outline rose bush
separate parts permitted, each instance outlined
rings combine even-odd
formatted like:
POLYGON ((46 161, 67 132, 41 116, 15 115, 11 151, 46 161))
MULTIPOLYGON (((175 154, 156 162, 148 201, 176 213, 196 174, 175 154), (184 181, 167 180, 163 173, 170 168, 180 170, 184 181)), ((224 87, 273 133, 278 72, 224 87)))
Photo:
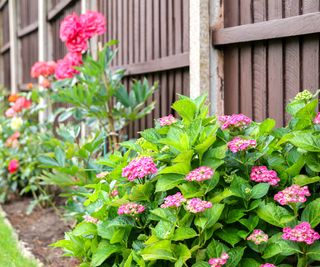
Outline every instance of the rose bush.
POLYGON ((40 97, 38 90, 34 90, 29 93, 24 93, 14 94, 7 96, 4 90, 0 99, 3 105, 1 109, 2 116, 0 116, 1 127, 0 140, 0 146, 1 150, 0 157, 0 162, 2 167, 0 170, 0 198, 1 202, 7 200, 10 196, 17 193, 24 194, 31 194, 34 199, 31 203, 28 212, 32 210, 35 205, 44 203, 49 200, 49 196, 45 186, 41 185, 39 177, 42 173, 39 162, 37 158, 39 154, 46 152, 44 144, 46 140, 52 137, 50 123, 39 124, 37 118, 38 112, 44 108, 39 102, 40 97))
POLYGON ((308 267, 320 260, 320 246, 318 228, 320 221, 319 173, 320 169, 320 134, 316 111, 318 103, 317 96, 303 91, 286 107, 292 118, 287 127, 275 129, 275 121, 270 119, 257 123, 242 115, 223 116, 219 118, 207 116, 208 108, 205 104, 205 96, 192 100, 183 96, 171 107, 180 115, 181 120, 170 116, 157 120, 155 128, 145 130, 136 142, 129 141, 122 143, 125 153, 115 152, 95 162, 105 167, 97 183, 86 185, 91 190, 84 203, 84 219, 63 239, 53 245, 64 248, 67 256, 76 257, 83 263, 79 266, 204 266, 253 266, 291 266, 308 267))

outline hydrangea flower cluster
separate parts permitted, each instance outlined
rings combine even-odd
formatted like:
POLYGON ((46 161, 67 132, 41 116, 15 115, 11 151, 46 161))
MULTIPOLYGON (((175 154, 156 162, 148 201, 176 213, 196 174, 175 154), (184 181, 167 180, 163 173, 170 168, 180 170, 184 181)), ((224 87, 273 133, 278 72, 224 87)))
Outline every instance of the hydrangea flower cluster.
POLYGON ((105 172, 98 173, 96 176, 96 178, 101 179, 107 176, 109 173, 108 171, 103 171, 105 172))
POLYGON ((318 112, 318 113, 314 119, 314 121, 313 119, 314 124, 320 124, 320 112, 318 112))
POLYGON ((157 169, 156 166, 151 157, 143 157, 132 160, 129 164, 129 165, 122 169, 122 176, 127 178, 130 182, 138 178, 143 178, 148 175, 157 173, 157 169))
POLYGON ((173 195, 168 196, 164 199, 165 201, 161 206, 161 208, 178 207, 180 207, 183 202, 186 202, 186 200, 180 192, 177 193, 173 195))
POLYGON ((187 201, 187 205, 186 209, 191 212, 193 213, 197 213, 202 212, 212 207, 212 203, 208 201, 204 201, 199 198, 193 198, 187 201))
POLYGON ((171 113, 170 115, 162 117, 163 118, 159 118, 160 127, 161 125, 162 127, 165 126, 170 125, 178 121, 177 120, 171 113))
POLYGON ((254 166, 251 171, 250 178, 252 181, 259 182, 268 183, 273 186, 277 186, 280 179, 277 174, 276 171, 272 170, 268 170, 266 166, 254 166))
POLYGON ((119 214, 117 215, 136 215, 144 212, 145 211, 145 207, 142 205, 135 203, 128 203, 120 206, 117 213, 119 214))
POLYGON ((110 195, 111 197, 115 197, 119 195, 119 191, 116 189, 115 189, 111 191, 110 195))
POLYGON ((245 126, 250 124, 252 121, 251 119, 243 114, 235 114, 231 115, 227 115, 219 116, 219 121, 223 123, 221 127, 223 130, 229 128, 241 128, 245 126))
POLYGON ((290 203, 295 203, 300 202, 302 203, 307 201, 307 200, 306 196, 310 196, 311 195, 307 186, 300 187, 299 185, 293 185, 279 192, 274 196, 274 200, 278 202, 282 205, 287 205, 290 203))
POLYGON ((65 43, 69 53, 62 59, 58 60, 55 73, 55 77, 59 80, 68 78, 72 78, 75 74, 80 73, 73 67, 82 65, 82 53, 86 51, 88 47, 88 40, 94 36, 103 34, 106 30, 106 19, 100 12, 89 11, 79 17, 75 14, 72 14, 66 17, 61 24, 60 29, 60 39, 65 43))
POLYGON ((14 173, 18 170, 19 166, 19 161, 17 159, 13 159, 9 162, 8 169, 9 173, 13 174, 14 173))
POLYGON ((294 100, 301 100, 308 101, 312 99, 313 97, 312 93, 310 91, 306 90, 305 90, 301 92, 300 92, 295 96, 294 100))
POLYGON ((5 112, 6 117, 10 118, 15 116, 20 112, 25 109, 26 109, 30 108, 32 103, 31 100, 26 99, 26 97, 22 96, 17 96, 19 97, 14 97, 14 101, 15 100, 14 102, 12 98, 10 102, 14 104, 5 112))
POLYGON ((99 222, 99 220, 98 219, 93 217, 89 215, 84 215, 83 218, 85 222, 89 222, 95 224, 99 222))
POLYGON ((244 139, 243 139, 239 137, 234 137, 232 141, 228 142, 228 147, 232 153, 236 153, 239 151, 243 151, 247 149, 252 148, 256 146, 256 140, 244 139))
POLYGON ((213 177, 214 172, 210 167, 204 166, 202 166, 190 172, 185 178, 185 180, 190 181, 195 181, 199 182, 211 179, 212 175, 213 177))
POLYGON ((309 245, 313 244, 315 241, 320 239, 320 235, 316 231, 312 229, 310 224, 307 222, 303 222, 293 228, 287 227, 283 229, 283 232, 282 237, 284 240, 288 240, 296 242, 303 242, 309 245))
POLYGON ((226 264, 227 260, 228 260, 229 256, 228 254, 224 252, 219 258, 211 258, 208 262, 210 265, 210 267, 220 267, 226 264))
POLYGON ((257 245, 261 245, 259 244, 264 243, 268 241, 268 235, 263 232, 263 231, 259 229, 255 229, 252 234, 248 237, 247 236, 247 240, 254 242, 257 245))
POLYGON ((260 267, 276 267, 276 265, 268 263, 267 263, 260 265, 260 267))

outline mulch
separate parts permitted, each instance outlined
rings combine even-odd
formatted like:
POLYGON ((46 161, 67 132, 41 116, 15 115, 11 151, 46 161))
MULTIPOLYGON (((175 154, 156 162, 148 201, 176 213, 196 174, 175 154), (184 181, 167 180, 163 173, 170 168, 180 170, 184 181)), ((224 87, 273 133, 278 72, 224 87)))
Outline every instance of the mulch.
POLYGON ((26 210, 31 200, 27 198, 22 199, 17 199, 2 206, 5 212, 6 212, 9 220, 15 229, 21 241, 23 241, 33 254, 37 258, 42 262, 45 267, 73 267, 79 264, 75 259, 67 257, 63 257, 63 251, 59 249, 50 247, 48 246, 58 240, 63 239, 65 232, 70 230, 70 226, 57 215, 53 208, 36 208, 30 215, 26 215, 26 210))

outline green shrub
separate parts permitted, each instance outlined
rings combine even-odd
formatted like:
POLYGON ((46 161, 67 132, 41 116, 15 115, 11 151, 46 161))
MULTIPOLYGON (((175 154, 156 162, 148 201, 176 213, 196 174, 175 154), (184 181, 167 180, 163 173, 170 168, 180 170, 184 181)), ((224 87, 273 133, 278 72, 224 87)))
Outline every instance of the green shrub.
POLYGON ((205 97, 200 97, 194 100, 182 96, 172 107, 180 116, 182 120, 176 120, 172 117, 159 119, 155 128, 144 130, 136 142, 129 141, 121 144, 127 149, 126 153, 116 152, 98 160, 97 163, 105 166, 105 172, 98 175, 101 181, 85 186, 92 190, 84 203, 85 208, 84 219, 70 232, 66 234, 66 238, 57 242, 52 246, 64 248, 67 256, 77 257, 82 262, 81 266, 209 266, 208 260, 229 254, 225 266, 259 266, 265 263, 271 263, 277 266, 309 266, 312 262, 320 260, 318 234, 310 229, 305 231, 314 235, 309 244, 282 239, 283 229, 287 227, 294 227, 303 222, 309 222, 311 228, 316 228, 320 222, 319 196, 320 146, 320 136, 319 127, 315 119, 318 99, 298 97, 288 105, 287 110, 293 116, 287 128, 274 129, 275 121, 269 118, 260 123, 253 122, 241 114, 234 117, 221 117, 219 122, 216 117, 207 117, 208 108, 205 104, 205 97), (165 197, 179 193, 173 203, 165 197), (300 197, 295 204, 291 198, 300 197), (290 188, 294 184, 301 187, 290 188), (233 138, 240 137, 244 142, 233 138), (168 207, 174 204, 178 207, 168 207))

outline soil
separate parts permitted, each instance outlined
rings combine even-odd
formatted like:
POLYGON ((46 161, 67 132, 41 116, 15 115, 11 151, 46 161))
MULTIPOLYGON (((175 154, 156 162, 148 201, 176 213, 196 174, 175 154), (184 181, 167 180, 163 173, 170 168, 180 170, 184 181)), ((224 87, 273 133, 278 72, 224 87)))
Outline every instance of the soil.
POLYGON ((3 208, 7 214, 9 220, 13 226, 15 228, 20 240, 25 243, 27 248, 33 253, 33 255, 41 261, 45 267, 74 267, 79 264, 76 260, 68 257, 62 257, 63 251, 59 249, 50 247, 48 246, 58 240, 63 239, 65 232, 70 230, 70 226, 65 222, 60 219, 60 218, 52 208, 35 208, 31 215, 26 215, 26 210, 31 199, 20 199, 3 205, 3 208))

